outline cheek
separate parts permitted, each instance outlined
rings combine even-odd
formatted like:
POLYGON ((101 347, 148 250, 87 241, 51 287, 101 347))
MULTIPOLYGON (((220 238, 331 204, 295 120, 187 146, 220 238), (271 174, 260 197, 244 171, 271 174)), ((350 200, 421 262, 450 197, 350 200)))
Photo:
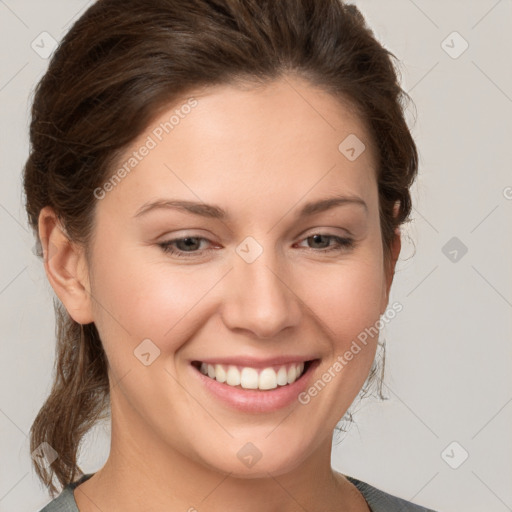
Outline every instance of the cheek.
POLYGON ((121 342, 133 350, 145 339, 151 339, 161 351, 174 351, 187 336, 195 313, 201 309, 201 300, 213 286, 218 277, 210 272, 201 272, 190 266, 168 264, 154 248, 156 261, 147 256, 154 249, 146 247, 134 248, 105 240, 102 250, 97 252, 91 291, 96 300, 95 321, 102 339, 106 345, 113 342, 121 342))
POLYGON ((335 339, 335 344, 342 348, 366 328, 374 324, 379 319, 382 296, 383 277, 382 268, 375 259, 346 260, 339 267, 308 273, 302 279, 303 286, 300 296, 305 298, 305 302, 315 313, 318 319, 325 326, 327 337, 335 339))
POLYGON ((377 258, 369 254, 365 259, 360 252, 357 257, 347 258, 335 269, 324 270, 306 275, 304 280, 309 286, 300 293, 307 298, 306 302, 314 313, 325 339, 318 341, 323 344, 328 355, 318 369, 316 377, 308 388, 298 398, 310 417, 316 418, 317 422, 312 427, 311 432, 320 425, 327 431, 332 430, 354 400, 366 380, 375 357, 379 332, 376 324, 380 317, 380 310, 382 287, 382 268, 377 258))

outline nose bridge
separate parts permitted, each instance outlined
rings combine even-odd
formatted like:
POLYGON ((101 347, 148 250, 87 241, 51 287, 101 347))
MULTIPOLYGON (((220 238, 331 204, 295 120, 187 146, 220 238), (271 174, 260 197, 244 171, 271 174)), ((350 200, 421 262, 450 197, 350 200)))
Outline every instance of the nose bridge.
POLYGON ((275 336, 284 328, 295 325, 299 322, 300 310, 297 298, 291 290, 287 281, 288 273, 283 272, 285 268, 271 245, 258 242, 253 237, 249 237, 237 247, 232 271, 229 276, 230 299, 224 310, 224 320, 230 328, 239 328, 249 330, 259 337, 266 338, 275 336))

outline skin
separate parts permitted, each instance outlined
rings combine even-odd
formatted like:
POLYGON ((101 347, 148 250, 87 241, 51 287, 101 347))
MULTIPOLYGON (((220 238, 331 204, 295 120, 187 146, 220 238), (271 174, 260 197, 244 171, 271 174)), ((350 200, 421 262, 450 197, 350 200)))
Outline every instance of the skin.
MULTIPOLYGON (((351 404, 366 379, 375 354, 378 338, 368 338, 368 343, 307 406, 297 402, 279 411, 258 414, 238 412, 210 397, 197 379, 191 378, 190 360, 235 355, 270 357, 286 354, 311 354, 321 359, 311 382, 315 382, 365 329, 375 324, 386 309, 400 245, 400 232, 396 231, 390 268, 384 268, 375 173, 376 156, 362 122, 335 98, 297 77, 287 76, 261 88, 219 86, 196 92, 197 105, 118 185, 96 204, 95 231, 89 262, 80 247, 69 242, 50 207, 42 211, 38 227, 47 252, 45 267, 49 282, 73 319, 83 324, 94 322, 101 336, 110 366, 112 425, 111 451, 105 466, 74 492, 80 511, 196 510, 291 511, 369 511, 363 496, 344 476, 330 466, 332 430, 351 404), (220 205, 232 216, 224 221, 163 208, 134 219, 135 212, 146 202, 159 198, 182 199, 220 205), (297 221, 295 214, 305 203, 337 194, 357 195, 366 202, 368 210, 348 203, 297 221), (165 253, 157 243, 182 237, 200 237, 192 256, 181 258, 165 253), (337 148, 353 132, 367 147, 355 161, 349 161, 337 148), (161 353, 148 367, 134 356, 134 349, 149 337, 161 353), (234 251, 250 235, 264 250, 251 265, 234 251), (249 441, 260 450, 262 457, 251 469, 241 463, 236 453, 249 441), (353 237, 357 245, 325 253, 325 248, 336 247, 335 238, 319 240, 308 238, 316 234, 353 237)), ((168 119, 177 106, 173 105, 155 119, 126 152, 127 156, 140 147, 160 122, 168 119)), ((178 243, 173 246, 186 252, 186 244, 178 243)))

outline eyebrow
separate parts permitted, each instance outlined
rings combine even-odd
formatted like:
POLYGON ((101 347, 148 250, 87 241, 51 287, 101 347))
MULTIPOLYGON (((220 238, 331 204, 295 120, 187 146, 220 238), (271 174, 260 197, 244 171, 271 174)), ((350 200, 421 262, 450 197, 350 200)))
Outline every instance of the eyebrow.
MULTIPOLYGON (((216 205, 184 200, 162 199, 158 199, 154 201, 145 203, 135 213, 134 218, 139 217, 151 211, 162 209, 171 209, 183 211, 204 217, 225 220, 229 220, 230 216, 225 210, 216 205)), ((306 203, 296 216, 299 219, 329 210, 338 206, 351 205, 358 205, 363 207, 366 213, 368 213, 368 207, 365 201, 361 198, 357 196, 352 196, 342 195, 322 199, 306 203)))

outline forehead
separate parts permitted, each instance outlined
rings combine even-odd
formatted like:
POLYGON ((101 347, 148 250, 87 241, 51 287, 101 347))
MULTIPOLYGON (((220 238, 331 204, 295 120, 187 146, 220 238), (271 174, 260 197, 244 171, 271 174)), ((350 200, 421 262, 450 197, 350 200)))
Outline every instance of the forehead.
POLYGON ((277 201, 296 202, 306 195, 316 195, 328 191, 364 196, 371 203, 375 187, 375 151, 363 122, 350 106, 322 90, 300 79, 288 76, 268 84, 258 86, 220 85, 195 90, 161 111, 127 150, 117 164, 117 169, 124 165, 130 173, 109 195, 118 202, 116 208, 129 204, 131 209, 145 201, 167 194, 193 200, 243 202, 249 199, 271 194, 277 201))

